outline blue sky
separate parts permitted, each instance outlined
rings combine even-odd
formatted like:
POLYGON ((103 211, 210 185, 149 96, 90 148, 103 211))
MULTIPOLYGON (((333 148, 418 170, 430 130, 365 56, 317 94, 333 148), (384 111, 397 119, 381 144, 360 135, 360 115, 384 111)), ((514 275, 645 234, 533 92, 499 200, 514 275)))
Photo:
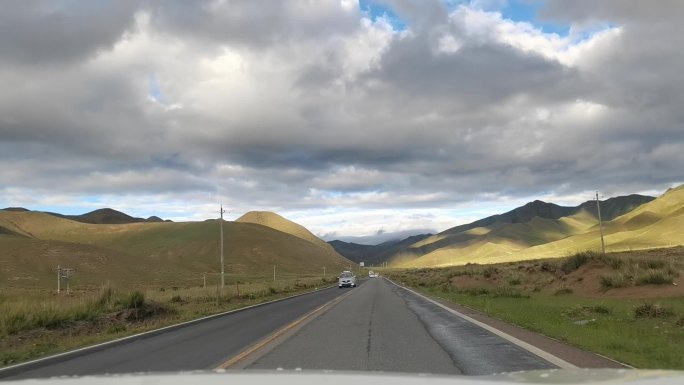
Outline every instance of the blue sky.
MULTIPOLYGON (((555 22, 549 20, 545 20, 539 17, 539 12, 544 5, 544 0, 491 0, 479 1, 445 0, 446 7, 450 10, 464 4, 480 8, 487 11, 500 12, 503 18, 519 22, 527 22, 547 33, 555 33, 561 36, 567 36, 570 30, 570 25, 565 25, 555 22)), ((395 29, 401 31, 407 28, 406 22, 400 18, 388 4, 381 0, 359 0, 359 6, 361 10, 368 13, 372 20, 385 17, 395 29)))

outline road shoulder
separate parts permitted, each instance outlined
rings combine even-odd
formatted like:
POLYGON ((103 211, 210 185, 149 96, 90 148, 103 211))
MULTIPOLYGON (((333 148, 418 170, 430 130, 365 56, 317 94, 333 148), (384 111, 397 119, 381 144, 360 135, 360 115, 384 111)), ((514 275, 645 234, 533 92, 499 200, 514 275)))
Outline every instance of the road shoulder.
MULTIPOLYGON (((631 368, 630 366, 604 356, 570 345, 536 332, 528 330, 487 315, 479 311, 469 307, 449 301, 443 298, 432 296, 418 291, 418 293, 437 302, 446 307, 500 331, 550 354, 560 359, 580 368, 631 368)), ((402 287, 404 286, 394 283, 402 287)))

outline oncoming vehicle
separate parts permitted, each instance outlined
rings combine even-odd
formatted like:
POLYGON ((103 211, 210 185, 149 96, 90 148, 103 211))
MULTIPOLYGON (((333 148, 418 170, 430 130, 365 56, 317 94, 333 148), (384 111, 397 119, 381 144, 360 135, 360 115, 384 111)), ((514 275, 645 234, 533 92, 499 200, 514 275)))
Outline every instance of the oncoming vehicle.
POLYGON ((369 271, 369 278, 374 278, 378 277, 378 273, 372 272, 374 271, 369 271))
POLYGON ((356 278, 353 272, 349 271, 343 271, 338 278, 338 286, 339 288, 346 287, 355 287, 356 285, 356 278))

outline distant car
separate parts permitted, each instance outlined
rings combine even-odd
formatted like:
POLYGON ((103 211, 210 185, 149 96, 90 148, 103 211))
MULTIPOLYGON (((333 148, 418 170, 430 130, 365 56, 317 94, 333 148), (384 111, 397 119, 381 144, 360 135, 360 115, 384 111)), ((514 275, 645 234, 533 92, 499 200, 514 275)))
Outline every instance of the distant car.
POLYGON ((338 278, 338 286, 339 288, 346 287, 355 287, 356 285, 356 278, 354 274, 350 271, 343 271, 338 278))
POLYGON ((378 277, 378 273, 372 272, 374 271, 369 271, 369 278, 374 278, 378 277))

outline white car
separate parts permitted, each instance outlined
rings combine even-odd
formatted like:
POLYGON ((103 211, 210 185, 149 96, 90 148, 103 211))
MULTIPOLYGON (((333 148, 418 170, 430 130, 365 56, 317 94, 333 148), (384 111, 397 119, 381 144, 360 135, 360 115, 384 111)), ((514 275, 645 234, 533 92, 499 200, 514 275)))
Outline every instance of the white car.
POLYGON ((374 271, 369 271, 369 278, 374 278, 378 277, 378 273, 372 272, 374 271))
POLYGON ((346 287, 356 287, 356 278, 353 272, 349 271, 343 271, 338 278, 338 286, 339 288, 346 287))

